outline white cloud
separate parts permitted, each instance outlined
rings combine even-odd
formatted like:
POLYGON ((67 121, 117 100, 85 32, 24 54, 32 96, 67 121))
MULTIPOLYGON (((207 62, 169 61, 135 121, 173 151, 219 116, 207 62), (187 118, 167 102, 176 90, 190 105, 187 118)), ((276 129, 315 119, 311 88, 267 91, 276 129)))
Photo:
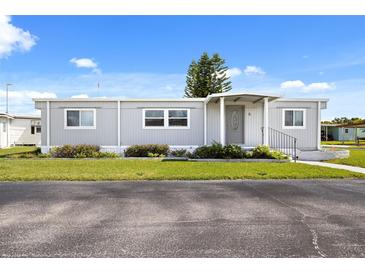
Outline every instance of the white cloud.
POLYGON ((241 69, 237 68, 231 68, 226 71, 226 76, 229 77, 233 78, 233 77, 241 75, 242 73, 241 69))
POLYGON ((88 58, 73 58, 69 61, 72 63, 76 65, 76 67, 81 68, 97 68, 98 66, 92 59, 88 58))
POLYGON ((11 17, 2 15, 0 15, 0 59, 6 57, 10 56, 14 51, 29 51, 36 43, 37 37, 33 35, 28 31, 26 31, 11 24, 11 17))
MULTIPOLYGON (((20 100, 38 98, 57 98, 57 96, 55 93, 51 92, 30 91, 29 91, 9 91, 8 95, 9 97, 9 99, 20 100)), ((4 91, 0 91, 0 97, 4 97, 6 96, 6 92, 4 91)))
POLYGON ((335 88, 335 85, 332 83, 323 82, 320 82, 316 83, 312 83, 308 85, 304 88, 307 91, 311 91, 320 90, 322 91, 327 90, 331 90, 335 88))
MULTIPOLYGON (((34 113, 35 109, 34 108, 34 102, 31 100, 34 98, 57 98, 56 93, 52 92, 21 90, 23 91, 9 91, 9 112, 13 114, 23 114, 34 113)), ((5 110, 5 101, 6 93, 4 90, 0 90, 0 95, 1 105, 0 112, 5 110)))
POLYGON ((244 73, 248 76, 252 75, 256 75, 261 76, 266 74, 266 72, 259 67, 255 66, 246 66, 245 70, 244 68, 244 73))
POLYGON ((74 95, 70 97, 73 98, 78 98, 79 99, 88 98, 90 97, 86 94, 80 94, 78 95, 74 95))
POLYGON ((280 87, 283 89, 296 89, 305 87, 305 85, 302 81, 298 80, 293 80, 295 81, 286 81, 280 84, 280 87))
POLYGON ((280 87, 283 89, 299 89, 305 92, 316 91, 323 91, 330 90, 335 88, 335 84, 334 83, 320 82, 315 83, 311 83, 307 85, 302 81, 300 80, 295 80, 293 81, 288 81, 281 83, 280 87))

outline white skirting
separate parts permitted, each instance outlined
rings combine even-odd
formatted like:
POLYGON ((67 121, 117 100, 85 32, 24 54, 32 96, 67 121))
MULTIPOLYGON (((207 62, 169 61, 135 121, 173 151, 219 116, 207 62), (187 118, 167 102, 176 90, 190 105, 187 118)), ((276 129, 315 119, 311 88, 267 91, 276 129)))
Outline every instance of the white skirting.
MULTIPOLYGON (((112 152, 116 153, 123 154, 125 149, 126 149, 130 146, 119 146, 121 147, 115 146, 100 146, 100 150, 103 152, 112 152)), ((191 152, 195 150, 200 145, 173 145, 169 146, 171 150, 186 149, 186 150, 191 152)), ((51 148, 56 146, 40 146, 42 154, 43 153, 48 153, 51 148)))

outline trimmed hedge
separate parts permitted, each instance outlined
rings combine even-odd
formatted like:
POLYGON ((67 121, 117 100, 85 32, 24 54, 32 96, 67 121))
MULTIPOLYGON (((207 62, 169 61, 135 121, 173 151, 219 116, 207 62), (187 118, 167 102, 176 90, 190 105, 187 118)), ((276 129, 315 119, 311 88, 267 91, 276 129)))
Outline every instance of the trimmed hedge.
POLYGON ((154 155, 155 157, 166 156, 168 155, 169 151, 170 150, 168 145, 154 144, 147 144, 145 145, 133 145, 127 148, 124 152, 125 157, 151 157, 151 155, 154 155))
POLYGON ((202 146, 195 149, 193 153, 189 155, 191 158, 202 159, 242 159, 246 158, 261 159, 276 159, 281 160, 289 158, 284 154, 279 151, 275 151, 271 150, 268 146, 258 146, 254 148, 252 152, 247 152, 242 149, 239 145, 234 145, 232 144, 224 146, 218 143, 215 143, 209 146, 202 146))
POLYGON ((192 158, 209 159, 239 159, 246 158, 246 153, 240 146, 236 145, 230 145, 222 146, 221 144, 217 143, 213 143, 212 145, 208 146, 202 146, 195 149, 191 156, 192 158))
POLYGON ((91 145, 62 145, 64 146, 55 147, 51 149, 50 153, 52 158, 92 158, 94 154, 100 151, 100 147, 99 146, 91 145))
POLYGON ((55 147, 50 151, 49 155, 47 154, 43 154, 42 158, 46 158, 50 157, 57 158, 116 158, 120 156, 116 153, 110 152, 102 152, 100 151, 100 147, 95 145, 62 145, 64 146, 55 147))
POLYGON ((252 158, 259 159, 276 159, 281 160, 288 159, 288 156, 279 151, 270 150, 269 146, 262 145, 258 145, 260 146, 255 147, 252 152, 252 158))
POLYGON ((185 149, 179 149, 171 151, 171 156, 178 157, 186 157, 187 155, 187 150, 185 149))

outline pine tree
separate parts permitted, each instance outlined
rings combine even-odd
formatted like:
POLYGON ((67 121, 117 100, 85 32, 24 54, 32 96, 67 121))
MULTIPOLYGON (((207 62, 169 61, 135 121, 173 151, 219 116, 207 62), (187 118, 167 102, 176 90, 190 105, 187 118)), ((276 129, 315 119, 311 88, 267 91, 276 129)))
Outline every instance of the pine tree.
POLYGON ((221 58, 218 54, 215 54, 210 58, 208 54, 204 52, 198 61, 193 60, 189 67, 186 79, 185 96, 190 98, 195 97, 205 97, 210 94, 226 92, 232 89, 231 84, 226 73, 228 68, 225 64, 225 60, 221 58))

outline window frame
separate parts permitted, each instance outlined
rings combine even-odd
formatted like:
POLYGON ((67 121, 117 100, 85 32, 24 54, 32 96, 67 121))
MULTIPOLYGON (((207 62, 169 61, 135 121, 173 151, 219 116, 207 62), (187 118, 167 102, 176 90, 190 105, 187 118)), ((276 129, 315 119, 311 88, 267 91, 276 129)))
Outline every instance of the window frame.
POLYGON ((64 129, 96 129, 96 109, 94 108, 68 108, 64 109, 64 129), (93 126, 81 126, 81 112, 83 111, 92 111, 93 113, 93 126), (68 126, 67 123, 67 112, 69 111, 79 111, 79 126, 68 126))
MULTIPOLYGON (((142 128, 145 129, 190 129, 190 109, 188 108, 147 108, 142 110, 142 128), (150 111, 152 110, 163 111, 164 113, 164 126, 146 126, 145 122, 146 118, 145 113, 147 112, 145 111, 150 111), (169 112, 170 110, 187 111, 187 115, 186 120, 187 118, 187 126, 169 126, 169 112)), ((179 119, 183 119, 185 118, 181 118, 179 119)))
POLYGON ((306 109, 300 108, 284 108, 282 111, 282 128, 285 129, 306 129, 306 109), (303 126, 296 126, 294 125, 290 126, 286 126, 285 123, 285 112, 288 111, 293 111, 293 125, 295 121, 295 116, 294 112, 297 111, 302 111, 303 113, 303 126))

